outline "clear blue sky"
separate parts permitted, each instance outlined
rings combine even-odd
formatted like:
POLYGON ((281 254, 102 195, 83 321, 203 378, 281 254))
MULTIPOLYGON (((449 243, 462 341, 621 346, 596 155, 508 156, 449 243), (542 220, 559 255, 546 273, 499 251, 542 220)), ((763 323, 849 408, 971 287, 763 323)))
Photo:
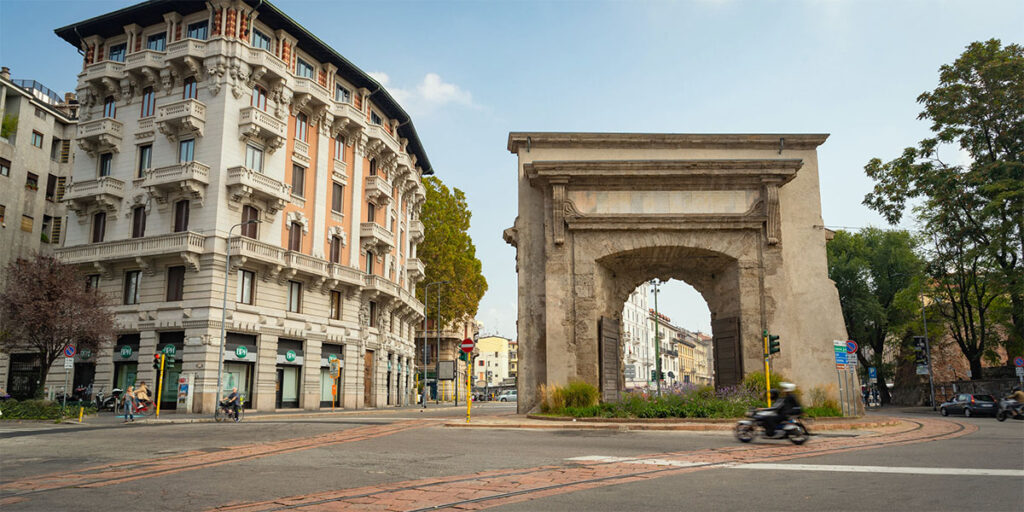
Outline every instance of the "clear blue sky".
MULTIPOLYGON (((505 148, 508 131, 793 132, 831 132, 831 137, 819 150, 823 215, 826 226, 883 226, 881 218, 860 204, 871 185, 861 169, 872 156, 890 158, 928 133, 926 124, 917 120, 917 95, 936 86, 938 66, 956 58, 968 42, 996 37, 1007 43, 1024 43, 1024 1, 734 1, 646 2, 634 1, 404 2, 280 1, 275 4, 365 71, 377 73, 413 117, 432 164, 443 181, 466 191, 473 213, 472 234, 490 286, 478 313, 487 331, 515 338, 516 279, 513 250, 500 239, 502 230, 511 225, 516 214, 516 163, 505 148)), ((11 67, 14 78, 35 78, 58 92, 73 90, 81 61, 75 49, 57 38, 52 29, 134 3, 123 1, 0 1, 0 64, 11 67)), ((659 298, 660 308, 682 327, 708 330, 708 311, 687 285, 669 285, 659 298)))

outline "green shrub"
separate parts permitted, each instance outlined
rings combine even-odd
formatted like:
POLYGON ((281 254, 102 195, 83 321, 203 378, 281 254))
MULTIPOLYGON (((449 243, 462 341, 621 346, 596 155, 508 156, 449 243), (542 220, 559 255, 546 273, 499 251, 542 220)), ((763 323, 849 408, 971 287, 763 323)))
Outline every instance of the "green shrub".
POLYGON ((61 404, 57 402, 46 400, 38 400, 34 399, 21 401, 11 399, 0 401, 1 420, 57 420, 68 417, 77 417, 80 405, 85 407, 85 414, 94 414, 96 410, 92 403, 78 402, 69 402, 66 408, 62 409, 61 404))
POLYGON ((597 404, 599 397, 599 391, 595 386, 580 380, 569 381, 569 384, 563 388, 559 388, 564 400, 565 407, 584 408, 597 404))
POLYGON ((0 137, 8 138, 17 131, 19 116, 11 115, 5 115, 0 123, 0 137))
POLYGON ((538 391, 540 395, 540 408, 542 413, 560 413, 565 407, 565 402, 562 388, 555 386, 548 386, 543 384, 539 386, 538 391))
POLYGON ((826 400, 822 405, 812 406, 804 408, 805 415, 811 417, 839 417, 843 416, 842 412, 836 401, 832 400, 826 400))
MULTIPOLYGON (((750 393, 763 399, 766 395, 765 382, 765 375, 763 371, 748 373, 742 381, 742 386, 750 393)), ((773 371, 769 375, 772 388, 778 388, 778 383, 783 382, 792 382, 783 375, 773 371)))

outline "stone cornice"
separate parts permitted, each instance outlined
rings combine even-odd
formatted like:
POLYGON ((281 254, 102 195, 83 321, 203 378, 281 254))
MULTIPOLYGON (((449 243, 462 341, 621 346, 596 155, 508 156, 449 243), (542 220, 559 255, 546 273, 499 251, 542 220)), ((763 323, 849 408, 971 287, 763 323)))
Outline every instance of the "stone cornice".
POLYGON ((772 149, 813 150, 827 139, 830 134, 667 134, 645 133, 591 133, 569 132, 510 132, 508 140, 508 150, 513 153, 518 153, 522 149, 528 151, 533 147, 649 149, 678 148, 719 149, 772 149))
POLYGON ((661 187, 697 186, 701 188, 724 188, 752 186, 768 183, 782 185, 792 180, 804 162, 799 159, 696 159, 692 160, 605 160, 537 161, 525 163, 522 168, 532 183, 542 182, 604 187, 626 186, 635 187, 646 181, 661 187))

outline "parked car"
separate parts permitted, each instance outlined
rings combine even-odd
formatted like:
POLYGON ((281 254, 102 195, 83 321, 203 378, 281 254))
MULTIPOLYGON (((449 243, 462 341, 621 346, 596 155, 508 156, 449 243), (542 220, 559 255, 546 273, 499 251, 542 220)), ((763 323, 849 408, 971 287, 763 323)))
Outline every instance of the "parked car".
POLYGON ((984 415, 995 416, 997 409, 996 401, 991 395, 985 394, 972 394, 962 393, 957 395, 951 400, 941 404, 939 408, 941 414, 944 416, 961 413, 966 417, 984 415))
POLYGON ((511 391, 506 391, 502 392, 499 396, 498 400, 504 402, 513 402, 517 401, 517 390, 513 390, 511 391))

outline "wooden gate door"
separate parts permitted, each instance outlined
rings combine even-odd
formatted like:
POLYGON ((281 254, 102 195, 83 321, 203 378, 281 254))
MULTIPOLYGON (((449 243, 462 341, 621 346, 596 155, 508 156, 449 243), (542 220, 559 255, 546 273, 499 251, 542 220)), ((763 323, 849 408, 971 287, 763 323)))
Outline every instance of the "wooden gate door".
POLYGON ((613 318, 601 317, 598 325, 599 339, 599 355, 600 385, 602 401, 613 402, 619 399, 619 379, 621 372, 621 360, 619 348, 619 322, 613 318))
POLYGON ((375 407, 374 392, 374 351, 366 350, 364 358, 364 407, 375 407))
POLYGON ((743 379, 742 356, 739 333, 739 317, 731 317, 712 321, 714 364, 715 375, 714 379, 716 388, 720 388, 738 385, 743 379))

